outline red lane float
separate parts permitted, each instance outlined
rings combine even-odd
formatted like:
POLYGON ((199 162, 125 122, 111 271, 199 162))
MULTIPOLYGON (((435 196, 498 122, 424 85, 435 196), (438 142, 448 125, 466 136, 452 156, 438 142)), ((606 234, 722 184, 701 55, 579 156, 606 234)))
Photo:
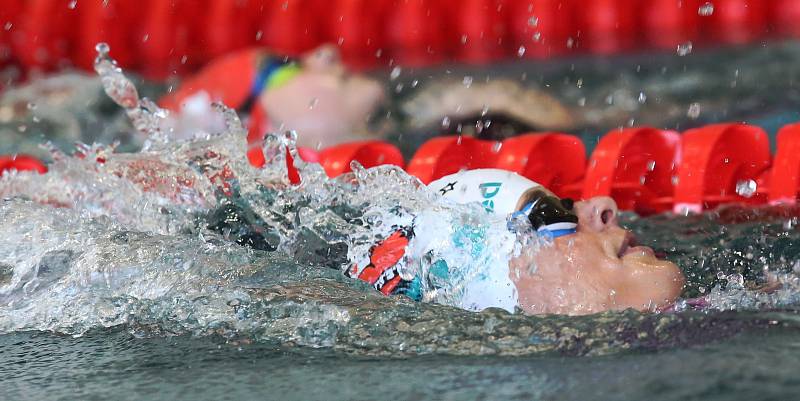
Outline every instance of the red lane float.
POLYGON ((642 8, 642 27, 645 38, 653 47, 670 50, 675 50, 679 45, 696 40, 699 36, 700 18, 698 11, 702 0, 650 0, 646 6, 642 8))
MULTIPOLYGON (((12 51, 13 45, 13 37, 16 31, 15 29, 24 9, 24 4, 23 0, 5 0, 2 7, 0 7, 0 69, 17 61, 15 56, 12 51)), ((0 81, 0 90, 2 90, 4 83, 0 81)))
POLYGON ((249 48, 228 54, 207 65, 196 74, 183 82, 178 89, 161 98, 159 102, 159 106, 175 111, 180 110, 182 103, 200 91, 206 92, 209 96, 211 101, 219 101, 232 108, 237 109, 243 106, 250 96, 255 79, 259 62, 264 53, 263 49, 255 48, 249 48))
POLYGON ((763 198, 757 194, 746 195, 753 197, 749 198, 736 193, 737 183, 759 179, 769 166, 771 162, 768 137, 764 131, 760 128, 744 124, 716 124, 690 130, 683 134, 681 144, 681 161, 677 170, 673 211, 682 212, 687 210, 697 212, 725 203, 739 202, 746 203, 759 203, 763 198))
POLYGON ((313 2, 309 0, 283 0, 264 3, 265 11, 263 18, 258 27, 262 33, 260 43, 281 54, 296 56, 322 42, 319 25, 314 17, 321 11, 318 7, 325 6, 317 1, 313 2))
POLYGON ((527 134, 507 139, 502 142, 494 167, 515 172, 523 176, 536 181, 560 196, 567 196, 565 188, 582 179, 586 168, 586 152, 584 144, 576 136, 553 132, 527 134))
POLYGON ((576 137, 559 133, 523 134, 500 142, 479 140, 474 138, 461 136, 433 138, 421 146, 408 164, 407 172, 417 177, 425 184, 442 177, 466 169, 489 168, 498 168, 512 171, 538 182, 558 194, 563 196, 562 188, 579 180, 584 174, 586 161, 584 144, 576 137))
POLYGON ((580 13, 580 29, 582 36, 579 45, 594 53, 601 54, 609 54, 632 50, 639 40, 637 15, 640 4, 639 0, 594 0, 586 2, 582 2, 578 9, 580 13))
MULTIPOLYGON (((402 154, 395 146, 385 142, 379 141, 365 141, 361 142, 348 143, 330 147, 318 153, 318 160, 326 172, 329 177, 335 177, 351 171, 351 162, 356 161, 366 168, 373 167, 380 165, 394 165, 404 168, 405 164, 402 154)), ((304 160, 309 161, 305 157, 301 156, 304 160)))
POLYGON ((795 0, 653 0, 646 2, 635 0, 469 0, 224 0, 199 2, 187 0, 145 0, 141 2, 65 0, 4 0, 0 12, 0 45, 13 43, 13 55, 7 56, 26 69, 50 69, 71 63, 90 69, 94 42, 100 40, 110 41, 117 57, 126 66, 136 66, 135 71, 157 79, 192 71, 215 57, 249 46, 270 46, 274 50, 293 55, 323 43, 338 43, 342 48, 344 61, 357 68, 364 68, 400 64, 406 66, 430 65, 445 60, 480 63, 519 57, 549 57, 580 51, 606 54, 650 47, 668 49, 689 41, 699 44, 720 43, 751 43, 773 34, 796 37, 800 32, 795 22, 800 11, 795 0))
POLYGON ((796 24, 800 17, 800 3, 796 0, 773 0, 769 12, 769 19, 776 34, 791 37, 796 37, 800 36, 800 24, 796 24))
POLYGON ((215 0, 208 5, 209 9, 205 22, 208 27, 214 27, 214 29, 206 29, 204 37, 206 44, 206 56, 210 59, 214 59, 228 52, 235 51, 247 46, 255 39, 257 31, 254 24, 249 20, 250 16, 258 12, 253 6, 255 2, 251 1, 231 0, 215 0))
POLYGON ((49 70, 64 65, 72 54, 72 46, 74 42, 76 21, 78 14, 70 0, 29 0, 24 3, 24 8, 18 20, 18 26, 13 33, 13 51, 23 66, 29 69, 40 70, 49 70))
POLYGON ((381 59, 383 51, 381 47, 385 42, 383 27, 386 22, 386 0, 337 0, 334 7, 334 13, 341 17, 331 25, 331 35, 339 46, 342 58, 350 66, 357 69, 363 69, 375 65, 377 60, 381 59))
POLYGON ((768 199, 771 204, 796 204, 798 195, 800 192, 800 124, 793 124, 782 127, 777 136, 777 148, 773 163, 773 167, 769 176, 769 190, 768 199))
POLYGON ((703 2, 712 4, 712 8, 705 6, 709 11, 714 10, 708 17, 711 21, 704 22, 702 26, 708 29, 709 38, 718 42, 736 44, 743 44, 752 42, 767 33, 767 8, 769 2, 761 0, 716 0, 703 2))
POLYGON ((427 184, 439 178, 459 171, 463 169, 472 169, 493 167, 501 147, 501 142, 483 141, 470 137, 452 136, 450 137, 439 137, 430 139, 419 148, 410 161, 407 168, 408 173, 419 178, 423 183, 427 184))
POLYGON ((535 1, 520 1, 512 2, 509 14, 509 35, 512 42, 511 51, 516 51, 517 57, 536 58, 546 58, 563 55, 572 51, 573 47, 571 43, 575 41, 578 35, 578 31, 574 25, 568 22, 572 19, 574 0, 537 0, 535 1))
POLYGON ((131 49, 129 45, 137 40, 141 40, 136 29, 128 29, 134 21, 140 21, 144 15, 142 6, 134 2, 98 2, 82 2, 76 3, 76 9, 79 13, 77 26, 78 34, 76 38, 74 60, 76 65, 87 70, 92 70, 96 53, 95 48, 98 42, 107 42, 114 51, 114 56, 120 66, 127 69, 138 68, 139 64, 138 56, 131 49))
POLYGON ((385 44, 389 49, 396 62, 403 65, 414 66, 429 65, 443 61, 446 53, 446 45, 454 42, 449 34, 449 27, 447 23, 447 16, 443 14, 442 4, 434 1, 424 0, 404 0, 390 3, 391 7, 387 19, 385 38, 385 44))
POLYGON ((612 131, 604 136, 599 142, 592 155, 589 168, 581 186, 581 198, 586 199, 596 196, 610 196, 618 202, 619 207, 625 210, 635 210, 641 213, 649 213, 669 210, 673 189, 671 178, 680 159, 679 149, 680 137, 677 132, 645 127, 612 131))
MULTIPOLYGON (((717 124, 689 130, 681 135, 673 131, 644 127, 611 131, 600 140, 587 167, 584 144, 576 137, 560 133, 531 133, 508 139, 502 142, 484 141, 469 137, 440 137, 431 139, 421 146, 407 165, 407 172, 426 183, 463 169, 498 168, 516 172, 551 188, 557 195, 583 199, 598 196, 612 196, 622 209, 646 214, 671 210, 680 213, 707 210, 726 203, 763 204, 796 204, 800 195, 800 123, 784 126, 778 133, 777 149, 773 163, 766 133, 760 128, 744 124, 717 124)), ((379 141, 363 141, 339 145, 318 152, 304 148, 297 149, 299 155, 304 161, 320 163, 331 178, 348 172, 352 161, 357 161, 367 168, 383 164, 404 165, 401 153, 394 145, 379 141)), ((30 156, 0 157, 0 173, 9 170, 30 170, 46 173, 45 165, 30 156)), ((290 182, 297 184, 301 179, 287 150, 288 169, 290 182)), ((263 166, 263 156, 259 150, 259 159, 250 162, 257 167, 263 166)))
POLYGON ((0 156, 0 176, 2 176, 5 172, 14 170, 19 171, 35 171, 41 174, 47 173, 47 167, 39 160, 33 157, 25 155, 17 155, 15 156, 0 156))
POLYGON ((461 42, 457 49, 461 60, 473 63, 487 63, 504 57, 508 44, 505 40, 507 28, 506 23, 507 10, 502 2, 494 0, 472 0, 459 3, 456 22, 457 32, 461 34, 461 42))

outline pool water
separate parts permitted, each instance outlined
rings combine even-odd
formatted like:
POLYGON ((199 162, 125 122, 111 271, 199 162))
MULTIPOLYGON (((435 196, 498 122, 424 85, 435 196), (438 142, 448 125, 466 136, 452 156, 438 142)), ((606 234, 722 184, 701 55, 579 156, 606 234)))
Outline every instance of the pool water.
MULTIPOLYGON (((274 302, 244 335, 186 334, 169 325, 151 315, 149 323, 133 321, 106 329, 93 327, 78 337, 48 332, 21 331, 0 335, 0 370, 2 399, 232 399, 255 398, 294 399, 376 399, 390 395, 394 399, 733 399, 793 399, 800 387, 795 373, 800 366, 800 323, 795 292, 753 306, 757 296, 735 291, 724 292, 726 300, 710 310, 657 314, 617 312, 584 317, 523 317, 496 311, 470 313, 444 307, 371 296, 368 288, 354 290, 324 270, 303 268, 274 262, 261 272, 261 289, 287 293, 296 282, 329 287, 304 294, 309 304, 348 305, 347 296, 371 300, 362 316, 357 314, 334 330, 317 325, 315 333, 299 333, 281 325, 294 323, 312 330, 310 319, 321 319, 318 314, 294 313, 274 302)), ((793 248, 800 236, 794 224, 798 209, 730 209, 697 216, 626 217, 623 223, 685 268, 691 285, 686 293, 726 286, 724 276, 739 273, 757 280, 762 270, 760 255, 781 261, 771 268, 791 272, 797 253, 793 248)))
MULTIPOLYGON (((330 181, 316 165, 299 165, 305 183, 297 188, 286 184, 285 151, 292 148, 292 136, 270 137, 265 146, 268 162, 264 170, 252 169, 244 159, 243 128, 233 112, 219 106, 227 129, 180 143, 164 139, 159 127, 162 112, 137 96, 134 86, 101 54, 98 67, 106 91, 117 104, 139 105, 126 110, 133 123, 148 139, 141 154, 113 154, 105 147, 83 147, 84 157, 69 157, 55 151, 48 175, 7 174, 0 184, 0 399, 379 399, 795 399, 800 382, 796 377, 800 300, 800 207, 727 208, 696 215, 623 216, 622 223, 654 249, 683 268, 688 280, 683 298, 705 297, 707 305, 699 311, 679 302, 675 313, 610 312, 587 316, 526 316, 495 309, 475 313, 448 306, 383 296, 364 283, 344 277, 340 269, 351 254, 381 239, 405 210, 420 210, 432 204, 429 192, 395 168, 354 169, 354 173, 330 181), (768 294, 755 288, 776 279, 782 287, 768 294)), ((442 212, 491 230, 498 223, 474 205, 445 207, 442 212)), ((487 240, 489 253, 497 243, 487 240)))
MULTIPOLYGON (((598 399, 633 400, 677 400, 696 399, 719 400, 783 400, 796 398, 800 383, 796 375, 800 350, 797 328, 778 324, 732 330, 731 337, 703 344, 688 345, 647 352, 633 352, 594 357, 535 355, 517 357, 425 356, 386 359, 355 356, 326 350, 294 349, 263 344, 235 345, 211 338, 184 337, 136 339, 120 331, 104 331, 77 338, 37 333, 22 333, 0 336, 2 388, 0 392, 4 399, 87 399, 218 400, 233 399, 334 400, 399 399, 485 400, 508 399, 531 400, 575 400, 598 399)), ((772 317, 791 316, 795 313, 771 313, 772 317)), ((743 316, 728 316, 731 320, 748 319, 743 316)))

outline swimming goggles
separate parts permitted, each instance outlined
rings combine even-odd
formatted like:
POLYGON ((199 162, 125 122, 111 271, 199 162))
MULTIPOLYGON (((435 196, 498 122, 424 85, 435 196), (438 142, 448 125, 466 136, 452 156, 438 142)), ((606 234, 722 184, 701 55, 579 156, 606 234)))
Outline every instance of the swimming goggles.
POLYGON ((560 199, 554 196, 549 195, 543 191, 535 191, 529 198, 530 202, 525 205, 522 209, 512 214, 512 218, 527 218, 533 228, 540 235, 555 238, 575 233, 577 229, 578 217, 573 211, 574 205, 574 201, 568 198, 560 199))

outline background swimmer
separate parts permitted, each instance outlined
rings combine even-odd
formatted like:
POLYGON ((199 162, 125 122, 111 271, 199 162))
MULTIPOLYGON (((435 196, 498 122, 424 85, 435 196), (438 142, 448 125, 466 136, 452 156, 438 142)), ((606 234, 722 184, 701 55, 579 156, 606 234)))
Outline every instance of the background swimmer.
POLYGON ((266 132, 294 130, 300 135, 298 145, 317 149, 340 143, 364 138, 367 133, 367 120, 384 100, 383 88, 376 80, 349 71, 341 61, 338 49, 334 46, 323 45, 295 59, 271 53, 263 49, 251 49, 230 54, 210 64, 196 75, 186 80, 177 91, 161 99, 160 105, 174 111, 188 109, 191 114, 204 114, 211 102, 220 101, 236 110, 251 111, 249 143, 260 143, 266 132), (200 113, 192 110, 199 109, 200 113))

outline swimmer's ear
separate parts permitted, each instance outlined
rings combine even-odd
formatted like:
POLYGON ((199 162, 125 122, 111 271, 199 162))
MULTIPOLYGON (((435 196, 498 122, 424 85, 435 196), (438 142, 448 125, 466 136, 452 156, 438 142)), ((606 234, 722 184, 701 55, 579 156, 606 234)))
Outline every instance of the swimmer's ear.
POLYGON ((340 53, 337 47, 329 44, 324 44, 310 51, 302 56, 301 59, 303 67, 313 71, 321 71, 332 70, 342 68, 342 65, 340 53))

